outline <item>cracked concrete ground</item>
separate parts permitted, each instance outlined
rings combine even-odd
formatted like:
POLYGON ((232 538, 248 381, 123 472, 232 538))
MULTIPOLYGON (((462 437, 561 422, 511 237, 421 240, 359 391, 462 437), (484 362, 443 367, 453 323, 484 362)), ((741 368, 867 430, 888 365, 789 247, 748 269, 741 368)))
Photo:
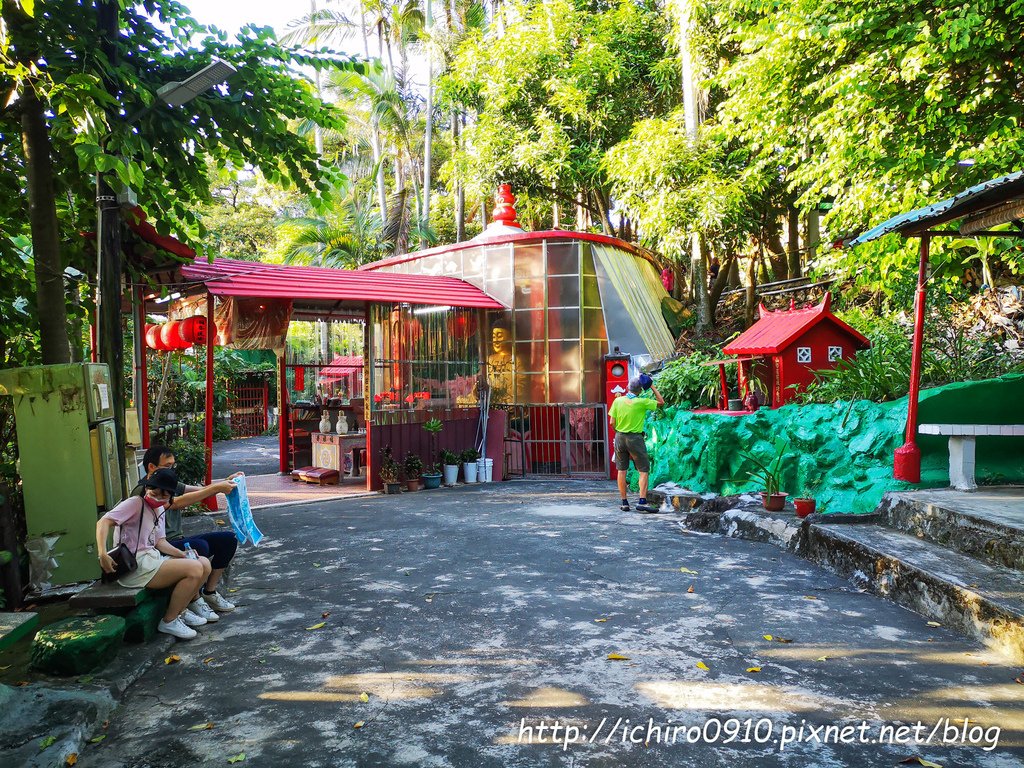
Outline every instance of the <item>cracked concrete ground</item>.
POLYGON ((260 511, 258 521, 268 540, 238 555, 231 585, 240 608, 190 642, 177 642, 178 665, 158 664, 129 690, 103 741, 80 754, 79 766, 214 766, 245 752, 244 765, 277 766, 702 766, 885 766, 916 755, 946 766, 1024 767, 1024 687, 1013 680, 1023 673, 976 643, 851 586, 847 581, 769 545, 685 532, 676 515, 620 513, 611 483, 517 482, 260 511), (922 738, 950 717, 950 734, 966 718, 982 727, 985 744, 1001 728, 996 750, 974 746, 823 743, 822 726, 869 724, 859 733, 876 740, 880 727, 923 722, 922 738), (688 744, 686 729, 675 730, 676 744, 655 741, 654 725, 700 726, 705 737, 688 744), (551 739, 550 725, 572 725, 586 742, 563 746, 563 728, 551 739), (805 740, 781 749, 777 741, 787 725, 796 736, 802 724, 805 740), (534 743, 518 742, 533 727, 534 743))

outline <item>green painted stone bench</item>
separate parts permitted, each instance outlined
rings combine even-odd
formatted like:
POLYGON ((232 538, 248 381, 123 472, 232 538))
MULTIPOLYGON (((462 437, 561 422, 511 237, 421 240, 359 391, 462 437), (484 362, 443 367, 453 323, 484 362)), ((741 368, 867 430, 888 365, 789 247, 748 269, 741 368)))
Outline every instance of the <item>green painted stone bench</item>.
POLYGON ((38 614, 31 612, 2 612, 0 616, 0 650, 6 649, 22 638, 32 633, 38 628, 39 622, 38 614))
POLYGON ((69 607, 78 610, 90 610, 96 613, 122 616, 126 623, 124 638, 126 642, 136 643, 149 641, 155 636, 157 624, 165 611, 170 590, 151 590, 144 588, 127 588, 115 583, 106 584, 101 581, 95 581, 92 585, 73 596, 69 601, 69 607))

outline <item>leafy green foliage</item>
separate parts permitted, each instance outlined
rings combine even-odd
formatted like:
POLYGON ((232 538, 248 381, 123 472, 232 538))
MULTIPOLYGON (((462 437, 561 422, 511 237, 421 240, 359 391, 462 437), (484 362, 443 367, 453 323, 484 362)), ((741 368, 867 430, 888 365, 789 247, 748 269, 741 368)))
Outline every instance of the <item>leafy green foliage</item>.
MULTIPOLYGON (((700 364, 713 359, 702 353, 696 352, 684 357, 677 358, 666 364, 662 371, 655 376, 655 384, 665 400, 666 404, 687 408, 716 406, 718 401, 720 389, 719 368, 700 364)), ((727 375, 731 391, 736 391, 735 366, 727 366, 727 375)))
POLYGON ((786 458, 786 451, 789 443, 783 438, 777 438, 773 446, 774 452, 770 457, 763 459, 751 454, 741 452, 741 456, 755 466, 755 470, 749 473, 749 479, 757 483, 764 493, 771 495, 780 492, 781 479, 786 458))
POLYGON ((205 480, 206 467, 204 442, 200 431, 199 437, 180 438, 172 442, 169 446, 175 458, 175 469, 180 481, 190 485, 202 485, 205 480))

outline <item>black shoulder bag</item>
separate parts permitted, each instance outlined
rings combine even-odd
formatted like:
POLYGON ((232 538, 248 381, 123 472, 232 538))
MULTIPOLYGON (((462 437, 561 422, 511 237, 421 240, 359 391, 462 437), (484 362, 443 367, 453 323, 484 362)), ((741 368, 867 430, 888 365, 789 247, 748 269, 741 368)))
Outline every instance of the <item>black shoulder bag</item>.
POLYGON ((137 536, 136 549, 134 553, 121 541, 117 547, 107 552, 116 565, 113 573, 102 571, 101 578, 104 583, 110 583, 136 570, 138 566, 136 557, 145 509, 145 504, 143 500, 139 515, 139 530, 137 536))

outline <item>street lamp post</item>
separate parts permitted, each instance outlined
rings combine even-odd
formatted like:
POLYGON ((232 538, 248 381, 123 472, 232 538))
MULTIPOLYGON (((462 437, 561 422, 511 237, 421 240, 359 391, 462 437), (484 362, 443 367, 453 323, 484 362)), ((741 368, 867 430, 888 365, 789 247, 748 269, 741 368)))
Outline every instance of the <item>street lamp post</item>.
MULTIPOLYGON (((96 239, 97 246, 96 341, 96 359, 107 364, 110 372, 110 387, 115 417, 119 464, 123 481, 125 463, 125 424, 123 375, 122 288, 123 264, 122 260, 120 207, 116 194, 107 181, 105 172, 97 171, 96 176, 96 196, 97 216, 96 239)), ((182 82, 171 82, 161 87, 157 93, 158 99, 173 107, 181 106, 222 82, 237 70, 232 65, 220 60, 214 61, 182 82)), ((131 125, 153 107, 148 107, 126 118, 125 125, 131 125)), ((135 334, 142 333, 142 328, 135 328, 135 334)), ((147 430, 149 425, 143 424, 141 430, 147 430)), ((100 8, 109 8, 109 4, 103 4, 100 8)))

